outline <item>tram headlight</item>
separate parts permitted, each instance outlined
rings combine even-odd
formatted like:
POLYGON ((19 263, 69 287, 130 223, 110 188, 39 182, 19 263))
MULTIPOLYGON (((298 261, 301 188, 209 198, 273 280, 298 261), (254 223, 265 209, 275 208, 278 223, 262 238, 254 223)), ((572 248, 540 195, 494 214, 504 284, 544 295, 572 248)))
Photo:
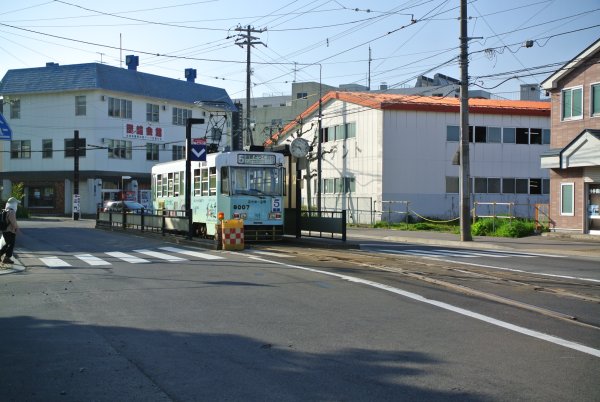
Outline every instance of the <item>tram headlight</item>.
POLYGON ((247 218, 247 213, 237 213, 237 212, 233 214, 233 218, 235 219, 239 219, 246 220, 247 218))
POLYGON ((270 213, 269 214, 269 219, 272 220, 280 220, 282 217, 280 212, 272 212, 270 213))
POLYGON ((222 212, 218 212, 217 216, 218 220, 222 220, 220 221, 224 220, 224 213, 222 212))

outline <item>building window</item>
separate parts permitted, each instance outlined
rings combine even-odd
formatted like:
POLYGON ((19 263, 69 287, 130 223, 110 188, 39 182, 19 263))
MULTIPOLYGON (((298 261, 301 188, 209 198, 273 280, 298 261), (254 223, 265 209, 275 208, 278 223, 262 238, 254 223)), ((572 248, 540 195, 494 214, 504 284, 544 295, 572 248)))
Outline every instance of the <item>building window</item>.
POLYGON ((151 161, 158 161, 159 159, 159 144, 151 143, 147 143, 146 146, 146 160, 151 161))
POLYGON ((301 93, 297 93, 297 99, 307 99, 308 95, 306 92, 299 92, 301 93))
POLYGON ((192 110, 173 107, 172 112, 172 124, 175 125, 186 125, 187 119, 192 117, 192 110))
POLYGON ((574 183, 561 183, 561 215, 574 216, 574 183))
POLYGON ((483 126, 475 126, 474 128, 475 136, 474 141, 477 143, 483 143, 487 142, 487 127, 483 126))
POLYGON ((29 186, 28 189, 28 208, 54 208, 55 204, 55 200, 54 187, 48 186, 29 186))
POLYGON ((159 105, 147 103, 146 106, 146 121, 151 122, 159 122, 159 105))
POLYGON ((334 179, 323 179, 323 192, 326 193, 334 193, 335 191, 334 183, 334 179))
POLYGON ((516 144, 528 144, 529 142, 529 130, 526 128, 516 128, 516 136, 515 140, 516 144))
POLYGON ((15 99, 10 101, 10 118, 13 119, 20 119, 21 115, 20 111, 21 107, 20 99, 15 99))
POLYGON ((185 147, 183 146, 177 145, 173 145, 172 148, 172 160, 176 160, 185 159, 185 153, 184 151, 185 147))
POLYGON ((11 142, 11 159, 29 159, 31 156, 31 140, 16 140, 11 142))
POLYGON ((502 193, 507 194, 514 194, 515 192, 515 179, 513 178, 503 178, 502 181, 502 193))
POLYGON ((504 128, 503 131, 503 142, 506 143, 515 143, 516 129, 514 128, 504 128))
POLYGON ((549 194, 550 192, 550 179, 542 179, 542 194, 549 194))
POLYGON ((343 125, 338 125, 334 127, 334 140, 343 140, 345 137, 345 126, 343 125))
POLYGON ((497 127, 488 127, 487 130, 487 142, 492 143, 501 143, 501 128, 497 127))
POLYGON ((515 193, 520 194, 528 194, 529 190, 529 180, 527 179, 515 179, 515 193))
POLYGON ((542 132, 542 144, 547 145, 549 145, 551 140, 551 130, 549 129, 543 129, 542 132))
POLYGON ((42 141, 42 158, 52 158, 53 156, 53 140, 51 139, 45 139, 43 140, 42 141))
POLYGON ((346 138, 355 138, 356 136, 356 123, 354 122, 352 123, 347 123, 345 124, 346 130, 346 138))
POLYGON ((355 191, 355 178, 344 177, 344 192, 347 193, 354 193, 355 191))
POLYGON ((598 84, 593 84, 591 87, 591 115, 594 116, 600 116, 600 83, 596 83, 598 84))
POLYGON ((132 160, 132 141, 124 140, 108 140, 108 158, 113 159, 125 159, 132 160))
POLYGON ((487 192, 489 193, 493 193, 497 194, 501 193, 501 182, 500 178, 488 178, 487 183, 487 192))
POLYGON ((542 194, 542 179, 540 178, 531 178, 529 181, 529 194, 538 195, 542 194))
POLYGON ((109 97, 108 100, 108 115, 111 117, 121 118, 128 119, 132 119, 132 101, 128 100, 109 97))
POLYGON ((474 186, 475 184, 474 192, 480 194, 488 193, 487 192, 487 179, 485 178, 481 178, 477 177, 475 178, 474 179, 474 186))
POLYGON ((562 119, 565 120, 578 119, 582 118, 583 104, 583 87, 576 87, 574 88, 564 89, 562 92, 562 119))
POLYGON ((329 128, 327 127, 321 129, 321 141, 322 143, 330 141, 329 140, 329 128))
POLYGON ((75 96, 75 115, 78 116, 86 116, 86 107, 87 103, 85 94, 80 96, 75 96))
POLYGON ((458 142, 460 138, 460 130, 459 126, 447 126, 447 141, 452 142, 458 142))
POLYGON ((446 193, 459 193, 459 177, 454 177, 446 176, 446 193))
MULTIPOLYGON (((64 139, 64 157, 75 157, 75 146, 74 148, 75 143, 74 139, 64 139)), ((78 157, 86 157, 86 138, 79 138, 78 145, 78 157)))

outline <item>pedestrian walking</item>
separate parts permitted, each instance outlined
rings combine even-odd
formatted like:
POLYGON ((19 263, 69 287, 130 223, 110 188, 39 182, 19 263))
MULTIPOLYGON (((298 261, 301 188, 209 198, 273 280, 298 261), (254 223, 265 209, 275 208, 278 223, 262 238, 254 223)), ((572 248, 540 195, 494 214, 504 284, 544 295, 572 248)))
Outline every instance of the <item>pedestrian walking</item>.
POLYGON ((5 243, 0 250, 0 260, 2 264, 13 264, 14 262, 11 258, 12 256, 16 238, 16 234, 19 228, 16 217, 16 213, 19 202, 16 198, 12 197, 8 199, 5 207, 6 213, 6 217, 8 224, 6 228, 2 232, 2 237, 5 243))

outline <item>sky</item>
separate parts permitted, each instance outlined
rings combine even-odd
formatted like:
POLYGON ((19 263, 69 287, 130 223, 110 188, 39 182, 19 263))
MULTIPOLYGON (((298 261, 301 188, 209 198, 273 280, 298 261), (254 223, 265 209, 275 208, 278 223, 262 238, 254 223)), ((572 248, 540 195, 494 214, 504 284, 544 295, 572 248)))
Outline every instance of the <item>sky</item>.
MULTIPOLYGON (((184 69, 197 69, 197 83, 224 88, 232 99, 244 98, 246 93, 246 65, 247 47, 238 45, 248 26, 254 29, 251 49, 252 69, 252 97, 291 94, 291 82, 313 81, 335 86, 353 83, 367 86, 370 71, 371 88, 376 89, 384 82, 391 88, 413 87, 418 75, 432 76, 437 72, 459 79, 460 0, 332 0, 207 0, 201 1, 171 0, 118 1, 112 0, 21 0, 17 2, 3 1, 0 13, 0 78, 10 69, 42 67, 51 61, 63 65, 96 62, 125 68, 125 55, 139 55, 138 71, 184 80, 184 69)), ((469 64, 470 89, 486 89, 503 98, 517 99, 520 85, 540 82, 600 37, 600 0, 470 0, 468 6, 469 64)))

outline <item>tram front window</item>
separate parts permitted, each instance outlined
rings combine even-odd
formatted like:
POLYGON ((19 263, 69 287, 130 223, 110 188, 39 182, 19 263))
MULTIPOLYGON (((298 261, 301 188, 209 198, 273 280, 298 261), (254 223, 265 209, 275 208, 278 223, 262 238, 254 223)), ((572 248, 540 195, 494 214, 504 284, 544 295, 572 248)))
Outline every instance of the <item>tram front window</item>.
POLYGON ((280 168, 270 167, 231 167, 230 173, 231 181, 231 195, 253 195, 282 196, 282 176, 280 168))

